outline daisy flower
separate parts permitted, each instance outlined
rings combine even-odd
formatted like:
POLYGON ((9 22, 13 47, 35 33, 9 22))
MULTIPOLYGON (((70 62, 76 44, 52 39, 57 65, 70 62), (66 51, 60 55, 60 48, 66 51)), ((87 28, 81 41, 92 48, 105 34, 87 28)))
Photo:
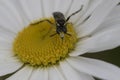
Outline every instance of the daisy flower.
MULTIPOLYGON (((117 6, 120 0, 0 0, 0 77, 11 73, 15 73, 5 80, 95 80, 94 77, 96 77, 105 80, 120 80, 120 68, 114 65, 100 60, 82 57, 81 55, 87 53, 92 53, 110 49, 120 46, 120 14, 120 6, 117 6), (70 19, 62 29, 58 26, 62 26, 57 23, 55 19, 52 15, 53 12, 59 12, 64 13, 65 19, 73 13, 79 10, 81 11, 70 17, 70 19), (60 30, 65 29, 68 33, 61 33, 60 30), (60 35, 56 32, 60 32, 60 35), (63 39, 60 38, 63 37, 63 39)), ((58 20, 62 17, 57 14, 58 20)), ((64 21, 64 18, 61 20, 64 21)))

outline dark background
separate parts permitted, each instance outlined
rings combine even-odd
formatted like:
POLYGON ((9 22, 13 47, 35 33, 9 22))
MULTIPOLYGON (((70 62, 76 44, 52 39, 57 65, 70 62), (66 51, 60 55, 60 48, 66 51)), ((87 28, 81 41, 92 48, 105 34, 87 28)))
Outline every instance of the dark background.
POLYGON ((83 56, 92 58, 104 60, 105 61, 116 65, 120 67, 120 47, 110 50, 100 52, 94 53, 87 53, 83 55, 83 56))

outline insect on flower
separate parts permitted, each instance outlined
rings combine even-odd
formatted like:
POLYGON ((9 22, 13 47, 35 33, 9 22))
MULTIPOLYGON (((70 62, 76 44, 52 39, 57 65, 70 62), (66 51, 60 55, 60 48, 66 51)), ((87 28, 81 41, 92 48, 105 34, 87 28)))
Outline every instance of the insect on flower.
POLYGON ((51 21, 47 19, 39 21, 40 22, 33 23, 33 25, 36 24, 40 23, 45 21, 49 23, 53 26, 56 26, 56 33, 49 36, 51 36, 51 37, 57 34, 59 34, 61 38, 62 39, 63 39, 65 34, 69 35, 70 36, 72 35, 68 33, 67 30, 66 26, 69 24, 68 22, 71 17, 81 11, 83 7, 83 4, 80 9, 73 13, 65 19, 65 17, 63 13, 59 12, 53 12, 53 16, 55 20, 55 24, 51 22, 51 21))

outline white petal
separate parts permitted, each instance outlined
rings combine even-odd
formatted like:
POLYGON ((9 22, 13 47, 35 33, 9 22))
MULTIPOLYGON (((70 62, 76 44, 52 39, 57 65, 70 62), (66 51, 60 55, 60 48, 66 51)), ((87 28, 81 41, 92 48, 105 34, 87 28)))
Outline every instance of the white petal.
POLYGON ((69 54, 71 56, 76 56, 81 55, 87 53, 90 49, 91 51, 91 49, 94 45, 94 41, 92 39, 90 42, 89 37, 81 39, 79 39, 81 40, 77 43, 75 48, 74 51, 69 54), (92 43, 92 41, 93 41, 93 42, 92 43))
POLYGON ((74 52, 69 55, 74 56, 75 56, 83 54, 87 52, 91 53, 95 52, 102 51, 115 48, 119 46, 120 44, 120 34, 119 36, 120 32, 120 26, 119 28, 120 25, 114 25, 113 27, 107 30, 103 30, 102 32, 98 33, 95 34, 90 37, 89 37, 86 39, 80 41, 77 45, 75 49, 75 52, 74 52))
POLYGON ((23 23, 21 16, 15 6, 15 5, 12 4, 12 1, 1 0, 0 3, 1 1, 0 10, 0 16, 1 14, 0 19, 0 25, 4 27, 9 29, 9 27, 11 31, 16 32, 20 30, 21 29, 20 26, 24 26, 23 23))
POLYGON ((38 69, 40 68, 36 69, 36 71, 34 68, 34 72, 33 70, 31 77, 28 79, 33 80, 48 80, 48 69, 38 69))
POLYGON ((77 70, 81 72, 83 72, 94 76, 102 79, 109 80, 119 80, 120 78, 120 68, 118 68, 118 67, 111 64, 107 63, 106 62, 94 59, 79 57, 72 57, 68 59, 67 58, 68 63, 72 65, 70 66, 72 66, 77 70))
POLYGON ((6 41, 10 43, 11 42, 12 42, 16 35, 13 33, 8 30, 10 29, 5 29, 4 27, 0 27, 0 41, 6 41))
MULTIPOLYGON (((78 17, 77 22, 75 25, 76 26, 80 25, 87 17, 91 15, 94 10, 102 1, 103 0, 89 0, 85 2, 84 9, 85 9, 82 15, 83 16, 78 17)), ((84 1, 85 1, 86 0, 84 0, 84 1)))
POLYGON ((11 50, 12 48, 12 44, 6 42, 0 41, 0 50, 11 50))
POLYGON ((55 1, 57 0, 41 0, 42 4, 43 16, 45 17, 49 17, 53 15, 51 14, 55 11, 53 11, 55 6, 55 1))
MULTIPOLYGON (((14 15, 15 13, 15 19, 18 20, 20 25, 18 26, 21 28, 23 28, 27 26, 30 22, 30 20, 27 14, 26 15, 26 11, 23 10, 25 10, 23 4, 22 6, 20 0, 13 0, 9 1, 6 2, 12 3, 10 4, 14 7, 12 7, 13 9, 11 10, 15 10, 11 12, 13 12, 14 15)), ((35 2, 37 0, 33 1, 35 2)), ((24 2, 24 1, 23 0, 23 2, 24 2)), ((27 6, 26 5, 26 7, 27 7, 27 6)), ((35 10, 36 10, 36 9, 35 8, 35 10)))
POLYGON ((114 29, 116 28, 112 29, 111 29, 107 31, 102 32, 93 36, 93 38, 92 36, 90 40, 89 38, 89 44, 91 42, 92 43, 93 41, 93 47, 91 44, 91 50, 90 48, 89 52, 96 52, 105 50, 114 48, 119 46, 120 44, 120 34, 119 36, 120 33, 120 27, 119 27, 120 26, 120 25, 119 25, 115 25, 118 26, 119 28, 114 29))
POLYGON ((117 6, 116 6, 110 14, 109 14, 107 19, 105 20, 110 19, 120 17, 120 9, 119 11, 120 7, 119 5, 117 6))
POLYGON ((0 76, 1 76, 14 72, 20 68, 23 64, 22 62, 21 64, 11 51, 7 50, 0 50, 0 76))
POLYGON ((41 69, 43 68, 37 68, 39 69, 34 69, 32 73, 30 78, 28 79, 31 80, 49 80, 48 77, 49 79, 48 73, 48 69, 47 68, 41 69))
POLYGON ((35 1, 29 0, 20 1, 22 0, 18 1, 20 4, 19 4, 22 9, 24 14, 29 21, 31 21, 35 19, 37 19, 43 17, 42 10, 41 4, 42 6, 41 0, 33 0, 35 1))
POLYGON ((116 6, 107 17, 104 22, 100 25, 101 26, 97 28, 92 34, 94 34, 102 32, 107 30, 116 28, 120 26, 120 14, 119 16, 120 12, 120 9, 119 11, 120 7, 120 6, 116 6), (118 26, 117 27, 117 25, 118 25, 118 26))
POLYGON ((63 74, 59 74, 61 73, 56 69, 58 68, 53 68, 52 66, 49 70, 49 80, 65 80, 65 78, 61 75, 63 74))
MULTIPOLYGON (((14 58, 14 53, 12 51, 8 50, 0 50, 0 61, 5 60, 10 58, 13 59, 14 59, 13 56, 14 58)), ((3 61, 3 62, 4 62, 5 61, 3 61)))
POLYGON ((99 5, 94 11, 91 16, 84 24, 80 25, 80 30, 78 31, 80 35, 80 37, 87 36, 85 35, 90 35, 90 33, 92 33, 98 26, 99 28, 99 25, 103 22, 106 17, 117 4, 118 4, 119 0, 114 0, 116 1, 110 0, 104 0, 104 2, 103 0, 101 4, 99 4, 99 5))
POLYGON ((1 60, 0 58, 0 76, 2 76, 13 72, 19 69, 23 64, 16 60, 10 59, 8 56, 8 59, 1 60))
POLYGON ((29 80, 30 77, 33 69, 27 66, 26 66, 14 74, 10 77, 5 80, 29 80))
POLYGON ((72 66, 70 65, 65 61, 66 62, 61 62, 59 69, 60 72, 62 72, 60 73, 64 75, 66 79, 64 80, 94 80, 92 77, 92 76, 76 71, 74 68, 70 67, 72 66))
POLYGON ((0 27, 0 50, 8 50, 12 49, 12 46, 14 38, 15 38, 15 34, 10 31, 8 30, 10 29, 6 29, 2 27, 0 27))
POLYGON ((49 80, 48 70, 46 69, 44 69, 44 80, 49 80))
POLYGON ((105 50, 114 48, 120 45, 120 39, 119 41, 120 37, 119 34, 120 30, 119 25, 120 27, 120 14, 119 16, 120 12, 120 6, 116 6, 118 7, 115 7, 111 14, 109 15, 108 16, 106 20, 105 20, 103 24, 101 24, 99 28, 98 28, 93 32, 92 36, 88 36, 88 38, 86 39, 80 40, 80 41, 76 46, 75 51, 70 54, 71 56, 75 56, 83 54, 87 52, 96 52, 105 50))
POLYGON ((14 0, 9 1, 5 0, 0 0, 3 2, 4 6, 2 7, 6 7, 9 12, 9 14, 13 17, 15 18, 11 18, 15 20, 13 21, 16 21, 16 24, 22 25, 23 23, 21 16, 16 7, 17 6, 13 4, 13 2, 14 0))
POLYGON ((63 13, 66 17, 67 15, 68 11, 71 6, 73 2, 73 0, 55 0, 54 12, 58 11, 63 13))
POLYGON ((12 50, 12 43, 8 43, 4 41, 5 42, 1 41, 0 42, 0 50, 12 50))
POLYGON ((6 41, 1 41, 0 39, 0 51, 6 51, 4 50, 8 51, 12 50, 12 43, 10 43, 6 41))
POLYGON ((1 17, 0 15, 0 27, 2 27, 9 30, 10 31, 16 33, 15 29, 17 28, 13 27, 18 25, 13 24, 13 23, 17 23, 13 21, 12 23, 12 17, 11 16, 7 10, 6 8, 6 10, 1 8, 0 9, 1 12, 0 13, 1 17), (10 19, 10 17, 11 17, 11 18, 10 19))
MULTIPOLYGON (((34 69, 34 71, 33 71, 31 76, 30 79, 31 80, 45 80, 46 77, 48 77, 48 74, 47 76, 45 75, 49 73, 45 73, 47 72, 43 69, 41 69, 37 68, 39 69, 34 69)), ((47 80, 47 79, 46 78, 46 80, 47 80)))

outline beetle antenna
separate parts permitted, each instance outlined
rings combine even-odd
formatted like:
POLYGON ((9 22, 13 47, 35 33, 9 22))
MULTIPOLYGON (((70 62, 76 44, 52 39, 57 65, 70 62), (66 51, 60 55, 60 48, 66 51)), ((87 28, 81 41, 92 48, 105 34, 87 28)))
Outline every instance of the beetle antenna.
POLYGON ((67 17, 66 22, 68 22, 71 17, 72 16, 76 14, 82 10, 83 6, 83 4, 80 9, 77 11, 73 13, 69 16, 67 17))

